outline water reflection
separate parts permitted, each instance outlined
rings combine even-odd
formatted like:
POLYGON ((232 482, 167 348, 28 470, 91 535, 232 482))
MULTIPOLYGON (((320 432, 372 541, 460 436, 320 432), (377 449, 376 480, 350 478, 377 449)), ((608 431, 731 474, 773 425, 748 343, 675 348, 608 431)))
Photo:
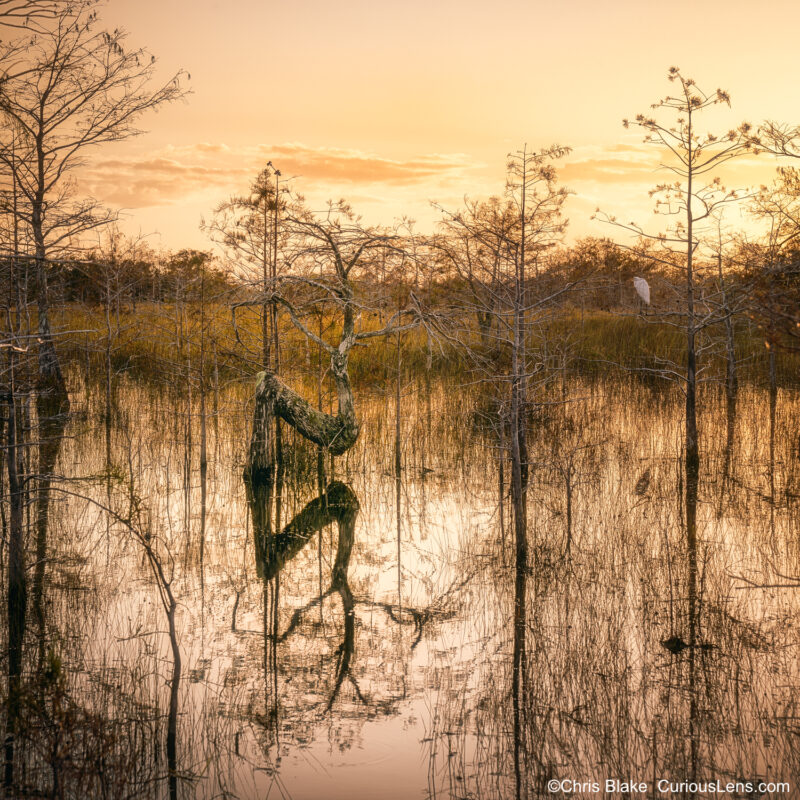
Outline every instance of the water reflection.
MULTIPOLYGON (((356 680, 349 672, 355 645, 355 622, 354 599, 347 575, 354 540, 356 519, 359 511, 359 503, 352 489, 343 482, 331 482, 324 493, 307 504, 303 510, 276 536, 273 544, 260 551, 268 554, 260 570, 264 580, 275 580, 287 562, 294 558, 315 533, 335 522, 338 529, 336 557, 331 570, 330 586, 326 591, 303 607, 295 610, 287 627, 282 633, 275 627, 267 634, 276 647, 293 634, 307 612, 333 593, 338 593, 341 600, 344 619, 342 641, 337 650, 337 660, 333 685, 326 708, 330 711, 346 677, 351 683, 359 700, 364 703, 364 698, 356 680)), ((272 667, 276 666, 275 658, 272 667)))
POLYGON ((36 558, 33 583, 33 610, 39 629, 38 643, 39 665, 40 670, 44 662, 46 647, 46 631, 44 585, 44 579, 48 553, 48 533, 50 513, 52 483, 68 420, 69 403, 62 395, 39 394, 36 401, 38 424, 38 473, 36 504, 36 558))
MULTIPOLYGON (((8 644, 7 685, 8 697, 5 744, 4 786, 8 788, 15 786, 15 747, 20 719, 27 693, 22 679, 28 591, 24 547, 23 508, 31 488, 35 484, 35 539, 32 592, 32 611, 37 624, 37 656, 35 670, 38 677, 37 703, 42 707, 46 704, 47 669, 52 671, 56 656, 47 659, 47 622, 45 612, 45 572, 48 559, 48 530, 51 500, 51 486, 68 419, 69 403, 63 395, 56 393, 39 393, 36 397, 36 436, 38 456, 37 472, 31 475, 22 476, 25 428, 14 379, 14 366, 12 362, 10 369, 10 382, 5 421, 8 432, 8 446, 6 457, 9 482, 10 517, 7 598, 8 644)), ((56 784, 58 772, 54 770, 54 780, 56 784)))
POLYGON ((23 531, 23 508, 24 502, 20 471, 19 415, 17 404, 13 348, 9 352, 9 388, 3 421, 7 436, 8 447, 5 456, 8 479, 9 506, 8 567, 6 602, 8 635, 7 684, 7 702, 4 751, 4 785, 8 790, 14 783, 15 744, 20 720, 22 659, 27 601, 26 570, 23 531))
POLYGON ((731 488, 731 468, 733 460, 737 414, 737 392, 726 392, 726 430, 723 462, 719 484, 717 519, 721 518, 723 514, 725 499, 731 488))
MULTIPOLYGON (((330 685, 324 713, 330 713, 345 682, 350 685, 357 701, 366 707, 371 701, 362 690, 351 668, 356 649, 356 606, 384 613, 395 624, 413 628, 414 638, 410 645, 411 652, 420 641, 429 613, 413 608, 403 608, 389 603, 355 597, 349 581, 348 574, 355 538, 356 523, 360 509, 358 498, 350 486, 340 481, 332 481, 321 495, 311 500, 279 533, 271 536, 259 525, 266 517, 264 508, 258 508, 254 493, 249 493, 249 503, 254 522, 257 571, 264 584, 265 688, 272 695, 267 715, 271 726, 277 729, 280 701, 278 688, 279 666, 278 650, 295 635, 324 636, 318 624, 306 629, 312 610, 319 607, 321 612, 326 600, 335 594, 340 598, 342 625, 337 646, 333 647, 330 633, 325 636, 327 644, 335 653, 332 678, 324 682, 330 685), (280 629, 278 608, 280 596, 279 581, 282 572, 315 537, 335 522, 337 529, 337 544, 328 588, 293 610, 284 630, 280 629)), ((384 697, 378 705, 386 712, 404 696, 401 692, 394 702, 384 697)), ((370 676, 370 682, 374 684, 375 676, 370 676)))
POLYGON ((520 559, 518 550, 515 569, 514 620, 512 683, 511 690, 513 707, 515 792, 517 800, 527 795, 524 782, 525 768, 525 751, 522 728, 522 718, 527 709, 526 684, 527 664, 526 653, 527 579, 527 563, 520 559))
MULTIPOLYGON (((46 520, 47 565, 41 582, 45 638, 31 593, 19 672, 21 698, 13 750, 15 774, 31 796, 50 796, 57 784, 65 797, 238 797, 351 798, 428 796, 432 798, 532 798, 543 794, 550 778, 745 779, 758 775, 785 780, 800 768, 797 720, 797 590, 763 587, 800 572, 796 505, 779 501, 798 486, 792 430, 800 402, 790 391, 772 403, 769 392, 743 386, 737 398, 735 447, 723 395, 703 399, 702 469, 688 470, 680 447, 682 414, 678 399, 656 403, 646 389, 611 382, 569 389, 581 402, 548 406, 532 429, 528 559, 503 554, 500 508, 508 487, 498 476, 497 431, 464 430, 465 393, 443 391, 407 404, 400 505, 397 501, 396 438, 391 402, 382 397, 364 403, 364 441, 335 466, 340 477, 316 493, 316 453, 295 453, 291 433, 286 436, 286 463, 307 463, 307 479, 242 489, 240 466, 246 425, 238 397, 222 398, 218 441, 211 442, 206 515, 195 472, 189 529, 183 524, 184 486, 169 471, 182 460, 181 443, 155 432, 165 406, 139 388, 122 387, 122 401, 141 415, 112 440, 112 462, 134 464, 139 512, 164 553, 196 552, 200 527, 205 526, 205 557, 163 561, 175 598, 176 659, 153 576, 138 543, 113 519, 76 499, 37 506, 47 492, 30 497, 29 589, 35 586, 39 520, 46 520), (398 518, 402 539, 402 581, 398 597, 398 518)), ((34 444, 43 475, 71 472, 76 490, 106 503, 104 425, 87 431, 73 419, 58 452, 34 444)), ((120 513, 129 507, 131 488, 115 477, 111 497, 120 513)))

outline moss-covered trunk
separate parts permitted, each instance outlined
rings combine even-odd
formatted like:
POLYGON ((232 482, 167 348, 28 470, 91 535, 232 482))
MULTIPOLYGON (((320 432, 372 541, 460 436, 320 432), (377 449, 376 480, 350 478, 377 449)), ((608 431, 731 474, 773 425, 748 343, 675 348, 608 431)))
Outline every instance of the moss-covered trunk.
POLYGON ((331 358, 331 367, 338 394, 338 409, 335 415, 327 414, 319 410, 289 387, 275 373, 265 372, 259 373, 256 391, 253 428, 244 478, 254 487, 271 481, 275 460, 275 418, 282 419, 310 441, 324 448, 334 455, 341 455, 353 446, 358 438, 360 427, 356 417, 353 396, 347 369, 347 358, 337 352, 331 358))

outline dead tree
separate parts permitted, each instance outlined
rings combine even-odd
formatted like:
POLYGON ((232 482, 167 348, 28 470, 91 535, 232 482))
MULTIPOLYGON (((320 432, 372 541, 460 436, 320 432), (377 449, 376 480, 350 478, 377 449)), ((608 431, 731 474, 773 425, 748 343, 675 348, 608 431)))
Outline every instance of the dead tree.
MULTIPOLYGON (((48 285, 53 260, 87 232, 112 221, 116 215, 94 201, 75 198, 71 174, 84 163, 87 151, 98 145, 123 140, 141 132, 136 125, 142 113, 184 96, 179 74, 163 85, 151 88, 155 75, 155 58, 142 49, 128 49, 124 30, 111 33, 97 29, 98 21, 92 0, 47 5, 50 17, 33 29, 35 33, 0 45, 0 114, 4 123, 0 133, 0 166, 13 180, 19 199, 13 211, 18 222, 30 235, 37 285, 40 389, 66 398, 64 380, 54 346, 50 322, 50 296, 48 285)), ((18 4, 10 3, 6 9, 7 15, 18 4)), ((32 8, 46 5, 32 2, 32 8)))
MULTIPOLYGON (((675 94, 667 96, 652 107, 657 111, 674 116, 674 120, 663 121, 655 116, 638 114, 633 121, 623 120, 623 126, 640 128, 645 134, 644 141, 668 152, 670 161, 662 165, 677 179, 657 186, 651 193, 656 197, 656 211, 678 219, 666 232, 650 234, 634 223, 623 224, 606 215, 605 220, 635 234, 643 241, 655 242, 661 249, 647 257, 670 268, 679 270, 685 295, 684 308, 674 314, 686 335, 686 366, 682 378, 685 395, 685 464, 688 475, 697 476, 700 461, 697 422, 698 334, 704 328, 720 320, 717 311, 705 313, 698 303, 697 256, 709 225, 714 223, 724 206, 738 200, 738 193, 725 189, 713 173, 726 163, 756 149, 750 127, 746 122, 722 135, 700 133, 698 114, 717 104, 731 105, 729 95, 720 89, 708 94, 699 88, 693 79, 684 77, 677 67, 670 67, 668 80, 677 86, 675 94)), ((693 531, 694 523, 690 519, 686 525, 693 531)))
MULTIPOLYGON (((38 30, 49 21, 54 20, 69 2, 69 0, 0 0, 0 25, 11 28, 30 30, 38 30)), ((98 0, 91 0, 91 5, 95 5, 98 0)))
POLYGON ((363 227, 346 205, 330 204, 325 216, 316 216, 309 213, 287 217, 282 224, 292 232, 290 245, 285 255, 287 274, 277 278, 269 299, 286 308, 293 324, 307 339, 321 347, 330 358, 330 372, 337 392, 337 411, 333 415, 320 410, 291 388, 274 372, 269 370, 259 373, 256 387, 253 429, 244 477, 253 488, 272 481, 275 462, 274 421, 279 418, 295 429, 300 435, 334 455, 341 455, 356 443, 360 430, 348 368, 349 356, 354 346, 368 339, 408 329, 417 325, 417 309, 401 309, 392 316, 384 327, 373 330, 363 329, 360 323, 365 304, 364 298, 356 295, 355 279, 368 268, 370 255, 378 251, 389 251, 393 256, 403 258, 402 239, 387 232, 363 227), (304 297, 333 310, 339 332, 338 341, 329 342, 305 325, 297 304, 304 297))
POLYGON ((499 439, 511 466, 511 493, 517 562, 526 565, 528 558, 527 495, 529 462, 527 442, 527 421, 530 408, 531 376, 542 368, 541 360, 531 351, 532 319, 541 315, 557 296, 572 287, 564 285, 551 296, 534 296, 539 287, 530 278, 539 278, 539 265, 543 253, 560 241, 567 223, 561 212, 569 192, 558 185, 554 162, 568 153, 568 148, 555 145, 537 152, 526 147, 508 156, 506 199, 493 198, 484 203, 467 203, 465 210, 454 213, 445 212, 442 239, 436 242, 437 251, 444 252, 459 276, 466 276, 469 288, 466 306, 471 311, 476 308, 488 321, 481 330, 482 343, 489 341, 489 349, 467 347, 482 379, 490 385, 502 385, 504 389, 497 401, 499 439), (506 358, 510 364, 505 373, 498 375, 498 367, 506 358))

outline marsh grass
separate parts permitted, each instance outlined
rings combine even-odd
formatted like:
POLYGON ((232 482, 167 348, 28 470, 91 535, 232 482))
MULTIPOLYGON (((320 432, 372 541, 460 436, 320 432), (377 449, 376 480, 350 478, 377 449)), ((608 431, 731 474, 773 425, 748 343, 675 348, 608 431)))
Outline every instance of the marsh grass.
MULTIPOLYGON (((548 314, 532 330, 528 350, 547 365, 555 376, 602 376, 617 373, 651 376, 668 369, 681 369, 685 359, 685 332, 663 319, 598 311, 580 311, 567 307, 548 314)), ((196 307, 187 307, 183 331, 177 335, 173 305, 142 303, 134 310, 122 309, 110 356, 115 373, 125 372, 147 383, 171 380, 190 364, 193 376, 199 376, 200 352, 200 313, 196 307)), ((431 340, 422 328, 402 334, 402 363, 407 376, 419 377, 428 370, 437 378, 456 380, 472 373, 475 365, 469 348, 491 359, 499 371, 506 367, 509 356, 502 346, 487 350, 468 316, 451 318, 452 338, 431 340), (465 343, 463 347, 453 345, 455 338, 465 343)), ((210 303, 205 309, 205 350, 204 379, 210 387, 215 364, 224 383, 254 375, 260 368, 260 322, 256 314, 240 312, 234 329, 229 307, 210 303)), ((66 306, 59 311, 60 347, 67 360, 93 375, 101 374, 106 332, 102 308, 66 306)), ((350 373, 355 385, 378 387, 392 379, 395 356, 395 341, 380 337, 354 349, 350 359, 350 373)), ((736 346, 739 375, 746 382, 762 382, 767 372, 768 353, 762 332, 746 317, 736 321, 736 346)), ((283 371, 295 379, 305 374, 311 383, 316 367, 316 348, 285 319, 281 319, 280 336, 283 371)), ((704 380, 723 381, 725 374, 724 332, 720 325, 702 330, 698 345, 704 380)), ((800 380, 800 355, 784 351, 778 356, 778 385, 794 388, 800 380)), ((363 330, 374 330, 382 326, 377 314, 363 313, 361 320, 363 330)), ((322 328, 335 338, 336 321, 326 316, 322 328)))

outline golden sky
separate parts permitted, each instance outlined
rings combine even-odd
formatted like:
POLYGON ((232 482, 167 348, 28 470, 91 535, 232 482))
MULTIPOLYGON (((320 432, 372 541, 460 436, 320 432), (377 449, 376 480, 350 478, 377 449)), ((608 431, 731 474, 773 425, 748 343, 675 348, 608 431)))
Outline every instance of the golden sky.
MULTIPOLYGON (((769 119, 800 124, 796 32, 800 27, 800 4, 786 0, 766 0, 759 4, 737 0, 676 0, 666 3, 620 0, 491 0, 340 1, 302 0, 110 0, 101 15, 108 26, 128 29, 131 44, 145 46, 158 57, 163 78, 183 68, 191 74, 188 100, 148 116, 141 125, 149 132, 135 140, 98 149, 81 180, 101 200, 128 209, 126 229, 160 233, 152 242, 167 247, 211 247, 198 225, 219 201, 242 191, 267 160, 272 160, 316 208, 328 198, 346 197, 368 222, 388 224, 404 214, 418 220, 419 229, 429 229, 436 215, 429 201, 457 209, 465 194, 475 198, 502 192, 506 154, 526 143, 535 150, 557 142, 574 148, 562 171, 563 182, 576 193, 569 206, 572 236, 611 233, 589 217, 596 207, 646 223, 653 204, 647 188, 667 177, 658 170, 658 153, 642 145, 639 132, 622 129, 621 118, 634 116, 668 93, 667 68, 674 64, 708 91, 728 89, 733 103, 708 115, 709 129, 723 132, 744 119, 756 123, 769 119)), ((726 178, 742 185, 766 182, 774 171, 775 159, 744 163, 726 178)))

